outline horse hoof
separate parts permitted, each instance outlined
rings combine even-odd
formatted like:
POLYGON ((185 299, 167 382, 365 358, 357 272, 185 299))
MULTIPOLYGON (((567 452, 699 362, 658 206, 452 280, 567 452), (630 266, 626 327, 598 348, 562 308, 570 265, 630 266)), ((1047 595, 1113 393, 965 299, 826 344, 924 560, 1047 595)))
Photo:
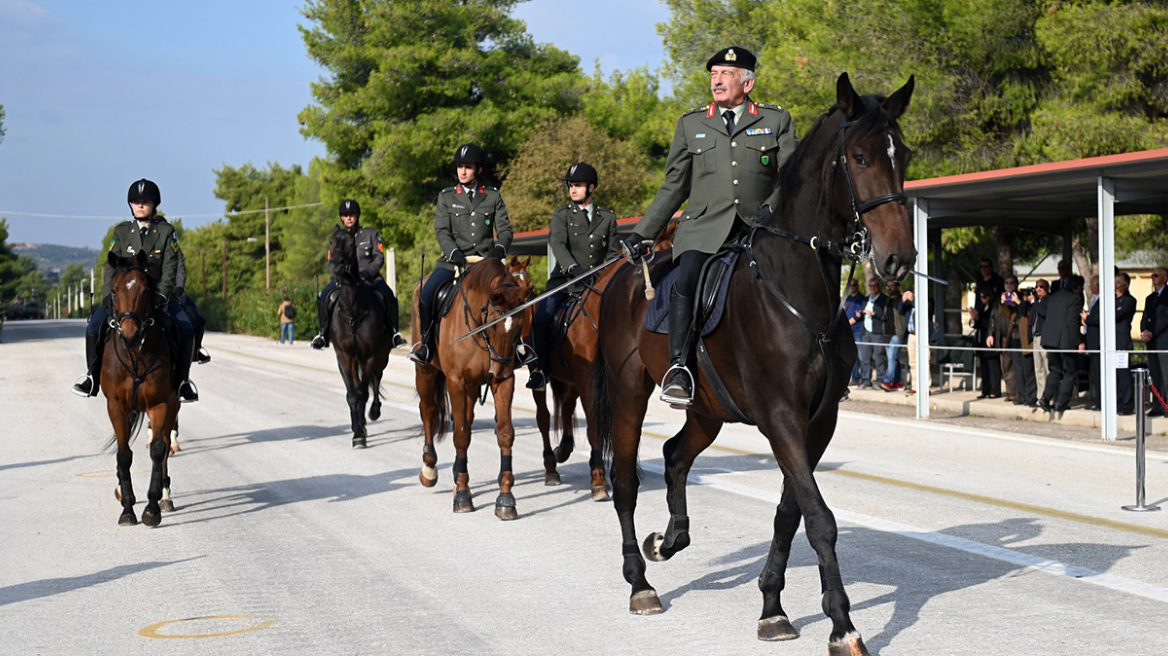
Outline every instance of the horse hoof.
POLYGON ((172 500, 168 499, 164 499, 159 502, 160 510, 163 512, 175 512, 175 507, 172 500))
POLYGON ((840 641, 834 641, 829 643, 829 656, 871 656, 866 648, 860 635, 855 632, 850 632, 844 636, 840 641))
POLYGON ((786 616, 776 616, 758 621, 758 639, 764 641, 779 641, 792 640, 799 637, 799 632, 790 622, 786 616))
POLYGON ((591 489, 591 497, 593 501, 607 501, 609 497, 607 486, 593 486, 591 489))
POLYGON ((422 485, 427 488, 435 486, 438 480, 437 469, 425 465, 419 473, 419 479, 422 485))
POLYGON ((503 521, 509 521, 518 519, 517 509, 513 506, 509 507, 496 505, 495 512, 496 517, 503 521))
POLYGON ((654 615, 662 612, 663 608, 655 590, 649 589, 634 594, 630 599, 630 604, 629 609, 631 614, 640 615, 654 615))
POLYGON ((152 510, 148 508, 143 511, 142 520, 143 524, 149 527, 157 527, 161 522, 161 512, 158 510, 152 510))
POLYGON ((549 472, 545 472, 545 486, 557 486, 562 484, 561 477, 557 471, 551 471, 549 472))
POLYGON ((557 462, 562 464, 566 462, 572 453, 572 449, 568 448, 564 448, 558 445, 553 451, 557 462))
POLYGON ((647 560, 657 562, 661 562, 669 559, 663 554, 661 550, 664 542, 664 535, 660 532, 655 532, 647 537, 644 541, 642 547, 642 552, 647 560))
POLYGON ((365 437, 354 437, 352 441, 352 449, 365 449, 367 446, 367 442, 365 437))
POLYGON ((381 410, 380 406, 370 407, 369 418, 371 421, 375 421, 379 419, 381 415, 381 410))
POLYGON ((468 491, 460 491, 455 494, 453 505, 453 512, 458 513, 465 513, 474 512, 475 509, 470 495, 468 491))
POLYGON ((127 511, 122 514, 119 519, 118 524, 121 526, 132 526, 137 525, 138 521, 135 515, 132 511, 127 511))

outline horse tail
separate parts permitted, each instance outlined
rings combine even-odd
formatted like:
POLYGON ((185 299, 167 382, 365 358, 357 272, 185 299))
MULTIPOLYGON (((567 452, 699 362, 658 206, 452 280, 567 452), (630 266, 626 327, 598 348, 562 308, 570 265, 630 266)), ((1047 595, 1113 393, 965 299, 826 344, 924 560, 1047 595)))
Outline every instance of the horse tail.
POLYGON ((612 462, 612 430, 613 416, 611 403, 608 394, 605 362, 602 348, 603 340, 597 340, 597 354, 593 366, 590 383, 593 397, 592 417, 588 421, 594 422, 597 435, 601 441, 603 456, 607 464, 612 462))
POLYGON ((435 376, 433 389, 434 397, 432 400, 436 411, 435 421, 436 425, 434 439, 440 442, 446 435, 449 428, 450 410, 447 391, 447 380, 444 372, 439 370, 435 376))
MULTIPOLYGON (((137 411, 131 411, 129 417, 129 427, 127 444, 132 444, 137 435, 139 434, 142 426, 145 413, 137 411)), ((116 431, 109 439, 103 448, 108 451, 115 449, 118 441, 116 431)))

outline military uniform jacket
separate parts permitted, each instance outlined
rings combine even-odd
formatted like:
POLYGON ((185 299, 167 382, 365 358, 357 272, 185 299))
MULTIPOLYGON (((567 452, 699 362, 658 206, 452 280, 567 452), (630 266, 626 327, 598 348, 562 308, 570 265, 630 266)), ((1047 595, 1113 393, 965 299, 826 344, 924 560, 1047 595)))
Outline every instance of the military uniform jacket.
POLYGON ((673 250, 674 258, 686 251, 716 252, 728 238, 737 219, 749 224, 757 210, 764 204, 777 205, 780 168, 798 145, 790 113, 777 106, 758 104, 748 99, 742 117, 737 120, 733 135, 728 135, 721 108, 714 103, 688 112, 678 120, 666 164, 665 180, 635 230, 646 239, 654 238, 688 198, 687 210, 679 217, 673 250))
MULTIPOLYGON (((147 274, 155 285, 158 292, 169 297, 175 288, 178 268, 178 260, 176 256, 179 249, 173 226, 164 220, 156 217, 152 219, 145 229, 140 229, 138 220, 129 220, 115 225, 110 251, 119 257, 134 258, 140 250, 146 253, 147 261, 146 268, 147 274)), ((108 298, 111 291, 113 271, 108 265, 104 275, 103 298, 108 298)))
MULTIPOLYGON (((570 279, 567 270, 574 265, 579 266, 572 275, 579 275, 617 254, 620 248, 617 232, 617 220, 613 211, 595 205, 593 209, 593 218, 589 221, 588 212, 574 203, 570 203, 553 211, 548 242, 557 263, 549 278, 548 289, 554 288, 570 279)), ((584 285, 577 283, 568 290, 574 293, 580 291, 584 285)))
POLYGON ((375 228, 362 226, 358 228, 354 235, 356 246, 356 256, 359 273, 364 280, 371 283, 382 277, 382 271, 384 264, 384 248, 378 232, 375 228))
POLYGON ((496 188, 479 184, 475 189, 473 200, 469 200, 461 185, 444 189, 438 196, 436 215, 436 235, 443 254, 437 266, 451 270, 455 267, 448 260, 456 249, 466 255, 488 256, 495 243, 501 244, 505 250, 509 248, 512 238, 512 232, 505 204, 496 188))

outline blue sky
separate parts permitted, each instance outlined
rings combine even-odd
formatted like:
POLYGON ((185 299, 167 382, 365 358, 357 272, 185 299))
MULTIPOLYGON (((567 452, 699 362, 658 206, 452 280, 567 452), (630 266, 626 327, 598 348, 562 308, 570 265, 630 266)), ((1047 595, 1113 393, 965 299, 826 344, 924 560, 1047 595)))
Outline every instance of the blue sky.
MULTIPOLYGON (((0 145, 0 216, 8 219, 10 242, 32 242, 97 247, 109 226, 128 214, 124 190, 140 176, 157 181, 162 189, 164 211, 190 228, 216 219, 224 206, 213 194, 216 168, 252 163, 262 168, 270 162, 307 166, 313 157, 325 154, 322 144, 301 137, 296 114, 311 102, 310 85, 321 72, 306 56, 296 25, 306 23, 299 12, 302 2, 203 0, 199 2, 94 2, 87 0, 0 0, 0 105, 4 105, 6 135, 0 145), (23 216, 44 213, 61 217, 23 216)), ((669 10, 657 0, 593 0, 575 4, 560 0, 532 0, 519 5, 515 13, 538 42, 552 43, 580 57, 582 69, 590 74, 597 59, 606 73, 646 65, 656 70, 665 58, 655 24, 669 20, 669 10)))

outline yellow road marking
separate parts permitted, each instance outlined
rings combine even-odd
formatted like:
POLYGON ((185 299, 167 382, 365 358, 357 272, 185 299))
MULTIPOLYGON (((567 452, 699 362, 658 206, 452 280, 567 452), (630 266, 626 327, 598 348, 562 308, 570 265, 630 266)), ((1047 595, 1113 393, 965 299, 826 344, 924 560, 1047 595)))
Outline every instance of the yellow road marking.
POLYGON ((255 617, 247 615, 221 615, 217 616, 205 616, 165 621, 150 625, 139 630, 138 634, 143 637, 161 639, 198 639, 218 637, 226 637, 269 628, 277 623, 275 618, 255 617), (252 619, 257 620, 258 624, 233 631, 214 633, 192 634, 168 634, 160 633, 160 629, 171 625, 188 622, 225 619, 252 619))

